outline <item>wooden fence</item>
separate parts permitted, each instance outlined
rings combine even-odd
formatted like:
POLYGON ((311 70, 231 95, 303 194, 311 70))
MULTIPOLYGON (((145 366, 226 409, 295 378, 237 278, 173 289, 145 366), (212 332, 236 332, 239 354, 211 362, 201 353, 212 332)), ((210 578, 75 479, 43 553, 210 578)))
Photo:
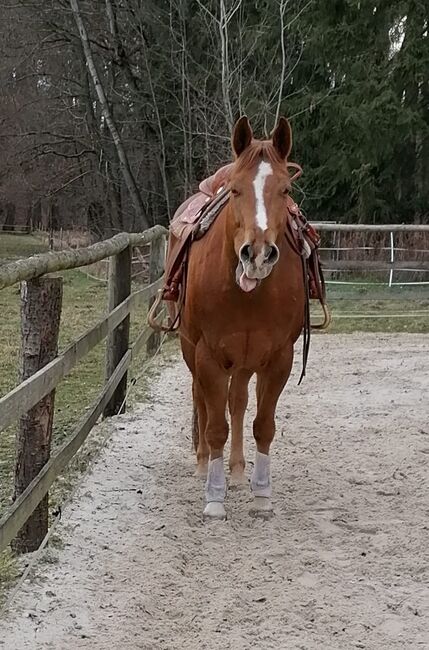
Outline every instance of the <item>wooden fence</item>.
MULTIPOLYGON (((127 389, 127 371, 132 361, 146 343, 149 354, 159 346, 159 336, 146 328, 139 334, 133 345, 129 347, 129 320, 131 312, 145 301, 151 301, 160 287, 164 256, 166 230, 159 225, 141 234, 121 233, 108 240, 83 248, 46 253, 0 266, 0 289, 22 281, 27 303, 24 313, 27 340, 23 340, 23 381, 0 400, 0 432, 14 422, 21 420, 18 435, 18 453, 22 453, 21 475, 15 478, 16 500, 0 521, 0 552, 18 535, 18 550, 32 550, 38 546, 47 529, 47 497, 49 488, 81 447, 100 415, 108 416, 118 413, 124 403, 127 389), (61 306, 61 287, 50 278, 42 278, 46 274, 85 266, 110 258, 108 289, 109 297, 109 313, 60 354, 57 354, 57 323, 61 306), (71 437, 50 457, 50 437, 52 426, 53 397, 56 386, 89 351, 107 337, 106 381, 101 393, 75 427, 71 437), (149 285, 131 293, 132 247, 150 244, 149 285), (31 333, 35 327, 46 329, 44 355, 38 354, 40 365, 35 369, 31 333), (33 307, 37 303, 46 320, 44 326, 33 307), (38 430, 38 435, 26 437, 29 427, 38 430), (33 468, 34 476, 25 471, 29 467, 33 468), (39 306, 47 304, 52 312, 39 306), (26 363, 26 345, 28 350, 26 363)), ((391 257, 384 261, 329 259, 328 270, 389 270, 391 279, 394 270, 429 270, 429 263, 424 260, 394 260, 393 234, 400 232, 429 232, 429 226, 342 224, 318 223, 316 228, 321 232, 367 232, 391 233, 391 257)), ((44 340, 40 331, 40 341, 44 340)))
MULTIPOLYGON (((15 476, 15 487, 20 486, 14 503, 0 520, 0 552, 14 540, 14 547, 22 551, 35 550, 47 532, 47 497, 50 486, 63 471, 82 445, 101 414, 110 416, 118 413, 125 402, 127 387, 127 371, 132 361, 146 343, 149 354, 159 345, 159 335, 146 328, 141 331, 130 348, 129 341, 129 320, 131 312, 143 303, 152 300, 162 283, 166 230, 159 225, 140 234, 124 233, 85 248, 38 255, 11 263, 0 267, 0 290, 21 281, 26 303, 22 311, 23 323, 23 381, 0 400, 0 434, 9 425, 20 420, 17 449, 23 458, 17 464, 17 473, 29 467, 38 469, 34 476, 15 476), (108 292, 109 296, 109 313, 61 353, 57 355, 57 341, 46 346, 46 354, 38 369, 32 368, 27 378, 25 371, 25 344, 31 346, 35 337, 42 341, 54 335, 55 326, 48 334, 34 331, 35 326, 42 330, 47 327, 46 321, 59 320, 59 314, 46 316, 47 309, 43 308, 45 323, 41 323, 37 313, 41 306, 49 303, 49 291, 56 291, 56 311, 61 310, 61 279, 43 278, 45 274, 84 266, 110 257, 108 292), (53 396, 56 386, 89 351, 107 337, 106 381, 100 394, 75 427, 71 435, 51 457, 49 448, 52 425, 53 396), (131 263, 133 246, 151 245, 150 268, 150 285, 131 293, 131 263), (34 429, 27 437, 29 425, 34 429)), ((34 359, 31 349, 28 358, 34 359)))
POLYGON ((29 225, 7 224, 0 225, 0 233, 11 234, 31 234, 33 228, 29 225))

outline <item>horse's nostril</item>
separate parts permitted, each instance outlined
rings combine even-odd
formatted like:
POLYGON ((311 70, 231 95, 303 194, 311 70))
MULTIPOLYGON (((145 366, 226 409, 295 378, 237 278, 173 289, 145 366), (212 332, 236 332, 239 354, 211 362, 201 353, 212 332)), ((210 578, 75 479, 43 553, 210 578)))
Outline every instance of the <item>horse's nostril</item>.
POLYGON ((246 244, 241 247, 239 255, 241 261, 244 262, 249 262, 251 259, 253 252, 252 247, 250 244, 246 244))
POLYGON ((266 250, 266 260, 269 264, 273 264, 276 263, 279 257, 279 251, 277 246, 275 245, 267 245, 266 250))

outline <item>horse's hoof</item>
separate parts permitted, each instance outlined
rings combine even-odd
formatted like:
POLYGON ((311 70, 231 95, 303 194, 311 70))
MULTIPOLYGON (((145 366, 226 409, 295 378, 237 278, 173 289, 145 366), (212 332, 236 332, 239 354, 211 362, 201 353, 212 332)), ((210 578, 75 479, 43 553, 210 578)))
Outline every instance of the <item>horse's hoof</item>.
POLYGON ((214 520, 223 521, 227 518, 225 509, 223 503, 217 502, 209 502, 206 506, 203 513, 203 520, 205 521, 214 520))
POLYGON ((249 511, 250 516, 266 520, 270 519, 274 514, 272 506, 271 499, 266 497, 254 497, 253 503, 249 511))
POLYGON ((238 471, 232 471, 230 475, 229 482, 229 487, 232 488, 238 488, 246 486, 248 486, 248 480, 242 470, 238 471))

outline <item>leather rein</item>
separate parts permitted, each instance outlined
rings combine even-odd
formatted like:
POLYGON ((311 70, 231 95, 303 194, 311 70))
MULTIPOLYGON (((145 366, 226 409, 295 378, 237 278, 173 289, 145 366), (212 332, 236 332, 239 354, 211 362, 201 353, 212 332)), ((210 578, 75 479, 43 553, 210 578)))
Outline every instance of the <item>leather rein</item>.
MULTIPOLYGON (((312 329, 325 329, 329 326, 331 319, 330 313, 326 303, 325 287, 317 251, 320 242, 320 238, 297 205, 293 217, 289 217, 292 209, 288 209, 288 224, 290 228, 286 227, 285 232, 286 239, 294 252, 301 257, 303 273, 305 300, 303 334, 302 369, 298 384, 299 386, 305 376, 309 353, 312 329), (320 324, 312 325, 310 318, 310 301, 312 297, 318 300, 322 307, 325 319, 320 324), (309 260, 312 256, 312 268, 314 284, 312 296, 309 281, 309 260), (295 229, 297 232, 298 246, 292 234, 291 229, 295 229)), ((302 175, 302 168, 296 163, 287 163, 287 166, 296 170, 294 175, 290 178, 291 183, 302 175)))

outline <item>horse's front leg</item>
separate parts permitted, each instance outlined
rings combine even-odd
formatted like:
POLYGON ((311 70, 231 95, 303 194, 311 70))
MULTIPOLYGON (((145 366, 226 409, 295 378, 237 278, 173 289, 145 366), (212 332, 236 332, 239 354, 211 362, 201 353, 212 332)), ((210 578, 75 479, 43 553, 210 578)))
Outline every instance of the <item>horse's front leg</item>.
POLYGON ((231 448, 229 464, 231 476, 230 477, 230 486, 235 486, 247 483, 244 472, 245 466, 243 438, 243 421, 248 402, 248 385, 253 372, 241 369, 235 372, 232 377, 229 392, 229 409, 231 417, 231 448))
POLYGON ((269 450, 275 434, 275 413, 278 400, 289 377, 293 359, 293 348, 292 346, 281 353, 262 371, 258 373, 256 390, 257 400, 257 414, 253 424, 253 433, 257 447, 254 466, 251 479, 251 485, 254 496, 254 501, 250 513, 256 516, 266 517, 272 514, 271 492, 272 494, 269 450))
POLYGON ((228 375, 212 357, 209 350, 203 342, 199 342, 196 349, 196 377, 204 399, 206 416, 205 429, 205 439, 209 449, 209 459, 206 486, 205 490, 206 504, 204 511, 204 518, 221 519, 226 519, 224 504, 226 488, 223 457, 224 447, 228 437, 228 425, 226 417, 226 409, 228 394, 228 375))

